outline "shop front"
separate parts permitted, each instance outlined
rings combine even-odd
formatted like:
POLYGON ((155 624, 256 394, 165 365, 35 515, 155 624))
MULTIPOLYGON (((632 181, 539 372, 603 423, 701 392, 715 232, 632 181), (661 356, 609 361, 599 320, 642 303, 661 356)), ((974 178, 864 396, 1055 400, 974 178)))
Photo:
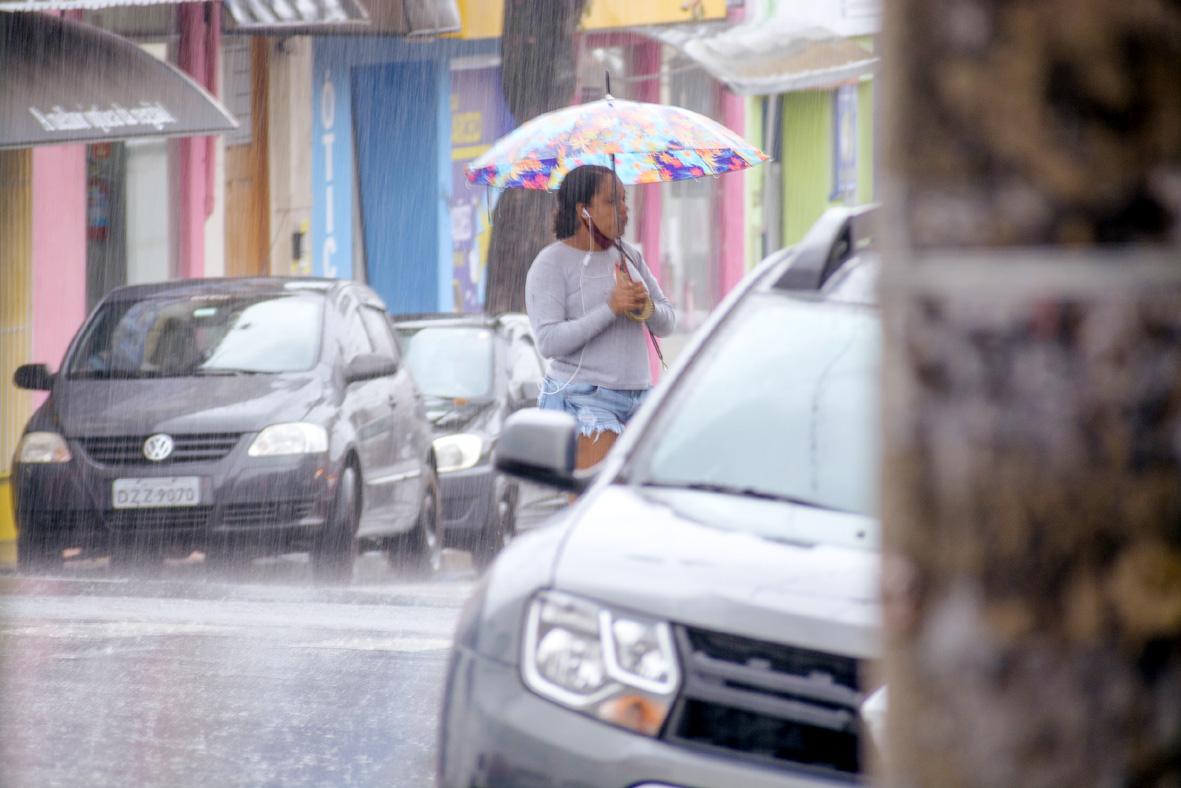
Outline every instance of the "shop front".
MULTIPOLYGON (((375 287, 395 312, 478 311, 483 308, 491 212, 499 195, 493 190, 469 186, 462 168, 515 125, 502 96, 498 39, 503 31, 503 3, 457 0, 462 25, 452 38, 424 42, 390 38, 319 38, 315 41, 312 257, 315 274, 361 278, 375 287)), ((622 0, 595 0, 582 20, 582 56, 577 101, 598 99, 605 88, 604 71, 612 71, 616 96, 646 101, 662 101, 661 44, 629 31, 643 25, 725 21, 728 12, 725 0, 630 2, 622 0)), ((632 189, 633 223, 628 239, 642 247, 654 270, 662 266, 662 199, 668 185, 632 189)), ((705 269, 722 246, 716 186, 707 183, 696 189, 680 189, 672 195, 710 212, 708 237, 699 237, 694 252, 705 269)), ((716 116, 717 87, 700 100, 709 104, 707 114, 716 116)), ((712 283, 716 270, 684 278, 712 283)), ((718 286, 706 283, 710 295, 703 300, 711 300, 718 286)))
POLYGON ((399 38, 320 38, 315 41, 313 108, 313 189, 312 248, 313 270, 316 275, 362 279, 378 290, 393 312, 478 311, 481 305, 492 196, 467 184, 461 168, 512 126, 502 98, 495 42, 454 40, 410 41, 399 38))
MULTIPOLYGON (((108 287, 133 277, 166 278, 177 273, 175 260, 190 260, 196 276, 202 273, 192 243, 186 251, 184 209, 193 196, 169 191, 185 170, 183 147, 171 157, 164 152, 169 138, 216 134, 235 126, 233 118, 189 76, 127 40, 82 23, 43 13, 0 13, 0 159, 0 283, 0 476, 0 561, 9 559, 14 535, 7 485, 11 458, 27 418, 41 400, 11 385, 13 370, 23 363, 44 362, 55 367, 92 302, 108 287)), ((202 198, 200 218, 203 230, 205 204, 202 198)))

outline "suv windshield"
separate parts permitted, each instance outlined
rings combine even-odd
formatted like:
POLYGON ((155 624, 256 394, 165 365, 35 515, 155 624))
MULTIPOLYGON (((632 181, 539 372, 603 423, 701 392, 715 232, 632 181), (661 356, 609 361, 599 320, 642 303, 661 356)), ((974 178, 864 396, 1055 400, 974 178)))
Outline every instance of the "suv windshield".
POLYGON ((269 294, 265 295, 207 295, 154 297, 138 301, 111 301, 100 307, 73 356, 69 369, 70 377, 111 377, 128 378, 305 371, 315 366, 319 353, 323 300, 317 296, 269 294))
POLYGON ((877 429, 877 379, 881 332, 876 312, 864 308, 804 301, 773 294, 752 295, 722 328, 678 385, 645 434, 628 478, 634 483, 728 491, 793 500, 821 507, 871 515, 876 507, 877 429))
POLYGON ((399 328, 399 335, 406 350, 405 361, 421 392, 428 397, 478 399, 492 396, 494 333, 488 329, 456 326, 452 327, 429 327, 416 330, 399 328))

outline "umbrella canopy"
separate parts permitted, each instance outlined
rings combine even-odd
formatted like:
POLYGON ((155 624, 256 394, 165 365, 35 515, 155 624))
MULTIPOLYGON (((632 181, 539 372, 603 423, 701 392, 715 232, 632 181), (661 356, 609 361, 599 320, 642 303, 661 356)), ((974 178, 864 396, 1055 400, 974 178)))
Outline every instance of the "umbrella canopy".
POLYGON ((591 164, 613 167, 624 184, 638 184, 698 178, 748 168, 768 159, 767 155, 712 119, 680 107, 619 100, 609 96, 602 100, 561 109, 534 118, 499 140, 488 151, 467 165, 466 172, 469 182, 501 188, 557 189, 566 173, 579 166, 591 164))

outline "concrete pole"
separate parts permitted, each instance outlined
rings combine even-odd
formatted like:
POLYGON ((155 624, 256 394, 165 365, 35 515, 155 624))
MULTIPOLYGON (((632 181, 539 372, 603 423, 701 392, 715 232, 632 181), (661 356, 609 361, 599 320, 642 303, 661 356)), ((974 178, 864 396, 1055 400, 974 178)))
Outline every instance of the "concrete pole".
POLYGON ((901 786, 1177 786, 1181 782, 1181 87, 1181 5, 1163 0, 894 0, 886 5, 886 135, 883 301, 886 344, 883 471, 885 670, 889 693, 884 782, 901 786))

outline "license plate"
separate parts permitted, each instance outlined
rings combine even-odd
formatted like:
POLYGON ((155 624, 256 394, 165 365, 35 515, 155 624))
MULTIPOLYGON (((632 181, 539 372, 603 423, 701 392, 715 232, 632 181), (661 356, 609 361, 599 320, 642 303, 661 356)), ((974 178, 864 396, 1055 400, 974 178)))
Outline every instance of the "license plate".
POLYGON ((114 480, 112 494, 113 508, 118 509, 198 506, 200 502, 200 477, 164 477, 121 479, 114 480))

